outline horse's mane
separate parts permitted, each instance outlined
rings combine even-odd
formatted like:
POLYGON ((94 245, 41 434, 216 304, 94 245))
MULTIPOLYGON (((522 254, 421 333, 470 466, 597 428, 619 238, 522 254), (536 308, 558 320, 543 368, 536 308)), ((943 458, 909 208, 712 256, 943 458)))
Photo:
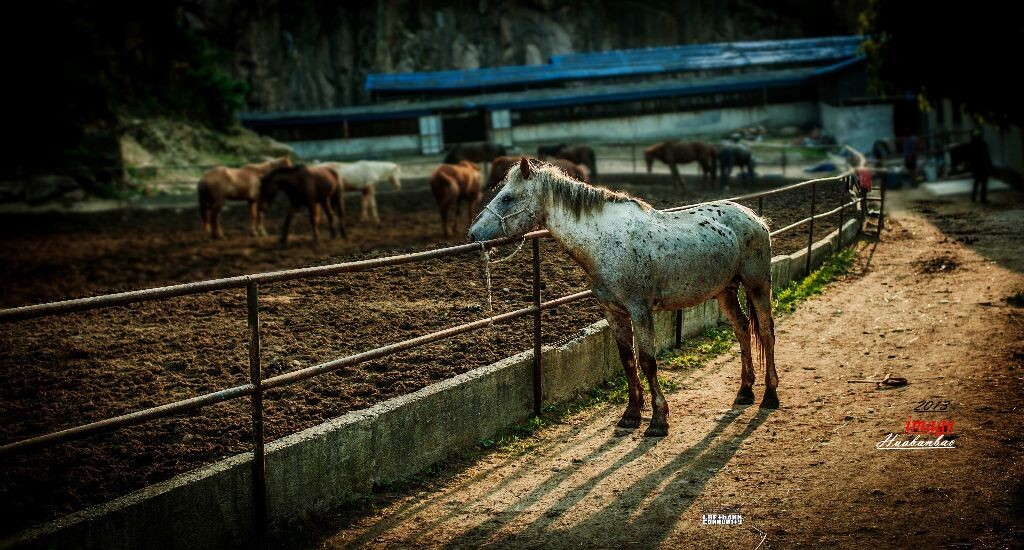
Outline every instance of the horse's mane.
MULTIPOLYGON (((545 199, 550 201, 554 205, 570 210, 578 221, 583 215, 590 215, 600 212, 606 203, 634 203, 645 211, 651 211, 652 207, 644 201, 627 193, 581 182, 564 174, 561 169, 553 165, 531 160, 532 178, 539 178, 545 199)), ((508 182, 522 182, 518 166, 514 166, 515 176, 509 178, 508 182)))

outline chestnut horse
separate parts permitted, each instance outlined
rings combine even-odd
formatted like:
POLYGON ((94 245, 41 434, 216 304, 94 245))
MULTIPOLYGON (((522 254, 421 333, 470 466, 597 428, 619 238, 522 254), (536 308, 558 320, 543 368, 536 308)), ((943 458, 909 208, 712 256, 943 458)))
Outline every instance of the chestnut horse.
POLYGON ((433 195, 439 207, 444 237, 449 237, 451 231, 456 230, 460 203, 467 202, 468 212, 467 220, 471 220, 482 195, 482 178, 479 166, 471 162, 464 160, 457 164, 440 164, 429 177, 429 184, 433 195), (454 208, 451 225, 449 225, 449 213, 454 208))
POLYGON ((500 144, 488 142, 457 144, 448 151, 443 161, 446 164, 457 164, 464 160, 476 163, 488 162, 499 156, 503 156, 507 154, 507 150, 505 146, 500 144))
POLYGON ((291 160, 286 156, 266 162, 248 165, 238 168, 216 167, 204 173, 197 186, 199 201, 199 208, 204 231, 214 239, 224 237, 220 221, 220 214, 226 200, 244 200, 249 202, 250 226, 250 236, 266 235, 262 214, 258 206, 260 195, 260 178, 277 168, 291 166, 291 160))
POLYGON ((260 180, 260 210, 265 209, 274 199, 279 189, 288 197, 290 204, 283 226, 280 241, 281 246, 286 245, 292 216, 303 206, 309 210, 314 242, 319 243, 319 224, 321 207, 326 215, 332 238, 337 236, 332 208, 338 213, 340 236, 347 238, 344 219, 343 185, 334 171, 325 167, 308 167, 304 165, 277 168, 260 180))
MULTIPOLYGON (((520 162, 521 157, 504 156, 498 157, 491 161, 490 169, 487 181, 487 190, 493 190, 502 181, 510 168, 520 162)), ((568 176, 585 183, 589 183, 589 171, 586 166, 582 164, 575 164, 570 161, 563 159, 552 159, 549 163, 558 167, 568 176)))
POLYGON ((576 164, 582 164, 588 167, 589 173, 589 178, 584 182, 589 182, 590 177, 597 178, 597 173, 596 156, 594 151, 591 147, 584 145, 575 145, 571 146, 564 143, 552 146, 542 146, 538 148, 538 159, 545 160, 549 157, 553 157, 568 160, 576 164))
POLYGON ((696 161, 700 166, 704 183, 714 182, 717 162, 717 153, 714 146, 698 141, 679 141, 669 140, 644 149, 644 157, 648 173, 651 173, 654 159, 660 160, 669 166, 674 182, 682 186, 683 180, 675 165, 679 164, 685 164, 696 161))

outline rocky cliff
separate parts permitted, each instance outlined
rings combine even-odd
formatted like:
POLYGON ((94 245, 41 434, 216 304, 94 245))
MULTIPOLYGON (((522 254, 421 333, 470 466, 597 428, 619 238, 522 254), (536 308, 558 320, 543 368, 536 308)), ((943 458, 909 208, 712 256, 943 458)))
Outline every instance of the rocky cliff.
POLYGON ((232 55, 229 71, 249 84, 248 109, 258 111, 319 108, 352 105, 367 101, 362 86, 367 73, 459 69, 501 65, 543 63, 551 54, 701 42, 821 36, 856 32, 856 17, 866 1, 765 0, 623 1, 480 0, 472 2, 444 2, 429 0, 338 2, 311 0, 284 2, 273 0, 209 0, 185 5, 189 24, 232 55))

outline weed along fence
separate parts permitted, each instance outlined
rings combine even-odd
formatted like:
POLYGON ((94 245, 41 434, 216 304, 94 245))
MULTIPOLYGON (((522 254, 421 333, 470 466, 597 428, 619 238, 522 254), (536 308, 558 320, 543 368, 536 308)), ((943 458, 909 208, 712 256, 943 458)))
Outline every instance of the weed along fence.
MULTIPOLYGON (((407 476, 540 411, 545 402, 563 401, 621 371, 616 348, 604 321, 592 325, 567 344, 541 349, 542 311, 592 297, 590 290, 542 301, 539 239, 550 237, 548 231, 533 231, 528 235, 381 258, 249 275, 0 310, 0 324, 231 289, 245 290, 247 296, 249 381, 240 385, 0 446, 0 457, 8 457, 113 430, 185 413, 225 401, 245 398, 251 400, 252 453, 239 455, 27 531, 6 542, 43 547, 95 546, 108 548, 237 546, 264 541, 271 526, 331 510, 353 495, 368 491, 375 480, 407 476), (264 379, 260 343, 260 288, 271 283, 365 271, 464 254, 479 254, 483 248, 529 241, 532 245, 532 305, 264 379), (410 349, 526 316, 533 318, 533 349, 366 409, 350 413, 267 444, 263 430, 263 392, 410 349)), ((762 208, 765 198, 784 193, 810 192, 809 212, 805 218, 772 232, 773 237, 809 224, 807 248, 772 260, 773 280, 778 287, 815 266, 855 236, 863 222, 867 199, 846 200, 830 208, 816 203, 816 191, 823 186, 848 186, 855 175, 849 173, 732 198, 762 208), (839 229, 815 242, 814 221, 837 215, 839 229)), ((721 321, 713 300, 687 311, 658 317, 658 341, 679 343, 683 336, 721 321)), ((700 205, 666 209, 674 212, 700 205)))

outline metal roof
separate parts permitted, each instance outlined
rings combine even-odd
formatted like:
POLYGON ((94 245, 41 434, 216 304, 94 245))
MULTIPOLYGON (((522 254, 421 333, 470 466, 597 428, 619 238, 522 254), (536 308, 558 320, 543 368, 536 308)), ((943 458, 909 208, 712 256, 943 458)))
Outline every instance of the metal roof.
POLYGON ((684 96, 804 85, 814 82, 816 78, 841 70, 864 61, 864 57, 858 56, 829 66, 791 69, 781 69, 707 77, 682 77, 635 83, 621 83, 569 88, 551 88, 514 92, 502 92, 420 101, 393 102, 364 106, 305 111, 291 111, 268 113, 244 113, 240 115, 242 122, 250 126, 277 126, 339 123, 344 121, 400 119, 417 117, 447 111, 461 111, 477 109, 498 110, 503 109, 518 110, 684 96))
POLYGON ((703 70, 714 70, 777 65, 792 65, 833 62, 854 57, 862 40, 861 36, 839 36, 833 37, 689 45, 554 55, 548 64, 509 66, 474 69, 407 73, 374 73, 367 76, 364 89, 371 92, 436 92, 480 89, 533 84, 703 70))

